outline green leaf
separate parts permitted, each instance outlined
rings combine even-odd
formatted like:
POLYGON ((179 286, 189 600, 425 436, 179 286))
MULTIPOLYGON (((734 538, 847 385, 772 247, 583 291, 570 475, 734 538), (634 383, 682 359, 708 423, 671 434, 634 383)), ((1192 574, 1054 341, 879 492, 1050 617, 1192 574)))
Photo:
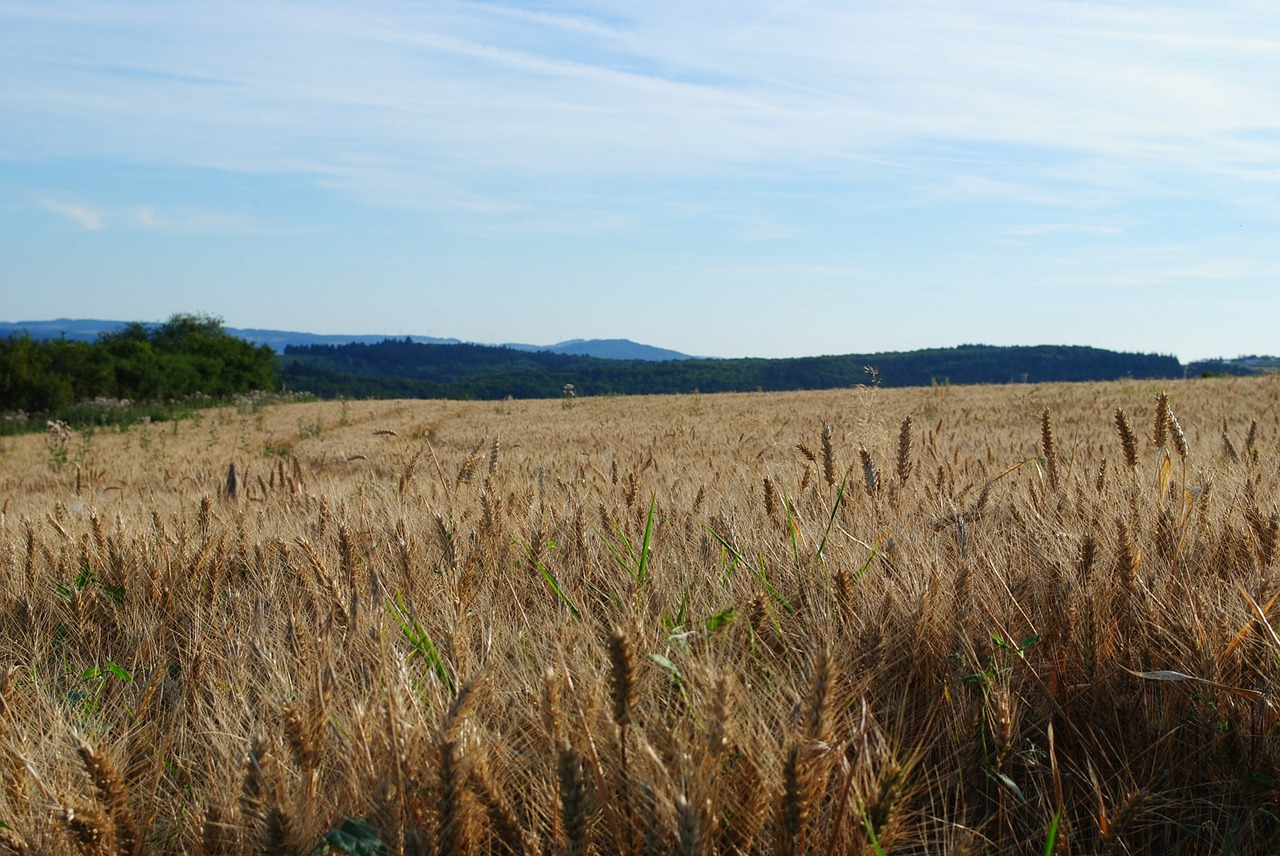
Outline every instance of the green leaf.
POLYGON ((1246 779, 1252 783, 1267 788, 1273 789, 1280 788, 1280 780, 1268 775, 1262 771, 1254 770, 1246 774, 1246 779))
POLYGON ((682 627, 687 627, 687 608, 689 592, 689 587, 686 585, 683 591, 679 609, 675 621, 675 626, 682 627))
POLYGON ((131 674, 121 666, 108 658, 107 663, 108 669, 113 676, 122 681, 131 683, 133 679, 131 674))
POLYGON ((721 627, 729 623, 734 620, 735 614, 734 608, 730 607, 713 615, 706 620, 705 627, 708 634, 713 633, 721 627))
POLYGON ((677 680, 680 676, 680 671, 678 666, 663 654, 656 653, 652 653, 648 656, 651 660, 671 673, 677 680))
POLYGON ((1004 786, 1015 796, 1021 801, 1025 801, 1025 797, 1016 783, 1009 777, 1005 774, 994 770, 992 774, 997 781, 1004 786))
POLYGON ((94 572, 87 562, 75 579, 75 585, 77 589, 82 589, 94 582, 96 578, 94 572))
POLYGON ((324 841, 332 848, 341 850, 352 856, 387 856, 389 850, 376 831, 368 822, 360 818, 347 818, 340 827, 331 831, 324 836, 324 841))
POLYGON ((397 592, 394 604, 387 607, 393 610, 404 634, 415 651, 448 689, 451 695, 456 695, 456 686, 437 647, 426 632, 406 610, 401 593, 397 592))
POLYGON ((689 715, 697 726, 701 728, 701 723, 693 709, 685 687, 679 667, 665 655, 656 653, 650 653, 649 658, 668 672, 671 683, 678 691, 689 715))

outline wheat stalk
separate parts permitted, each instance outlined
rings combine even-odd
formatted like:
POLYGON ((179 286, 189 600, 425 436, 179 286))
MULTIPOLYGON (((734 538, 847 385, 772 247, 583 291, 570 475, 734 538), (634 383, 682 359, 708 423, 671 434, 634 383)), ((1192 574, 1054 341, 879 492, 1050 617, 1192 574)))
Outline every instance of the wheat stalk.
POLYGON ((1057 491, 1059 486, 1058 461, 1050 408, 1046 407, 1042 413, 1041 428, 1042 450, 1046 463, 1051 490, 1057 491))
POLYGON ((1131 470, 1137 466, 1138 454, 1138 441, 1123 410, 1116 408, 1114 415, 1114 420, 1120 437, 1125 463, 1131 470))
POLYGON ((821 450, 823 477, 829 487, 834 487, 836 482, 836 474, 837 470, 832 439, 832 429, 830 423, 824 422, 821 431, 821 450))
POLYGON ((897 478, 900 486, 904 486, 909 478, 913 468, 912 455, 912 417, 909 413, 900 424, 898 435, 896 465, 897 478))
POLYGON ((100 803, 105 810, 114 832, 111 838, 122 853, 130 854, 139 852, 141 840, 138 828, 128 804, 128 792, 123 778, 106 754, 80 739, 77 744, 77 752, 92 781, 100 803))

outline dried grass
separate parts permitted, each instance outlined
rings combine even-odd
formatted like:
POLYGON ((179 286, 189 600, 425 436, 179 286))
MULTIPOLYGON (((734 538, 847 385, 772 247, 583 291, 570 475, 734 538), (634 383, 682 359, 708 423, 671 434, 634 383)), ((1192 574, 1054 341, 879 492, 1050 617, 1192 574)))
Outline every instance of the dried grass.
POLYGON ((93 479, 50 468, 41 437, 8 440, 0 480, 0 741, 0 849, 16 852, 309 852, 344 828, 377 837, 391 852, 543 853, 1042 852, 1055 815, 1058 852, 1280 852, 1280 742, 1273 696, 1280 603, 1280 383, 1261 378, 1172 382, 1160 394, 1137 383, 888 390, 532 402, 375 402, 283 405, 95 434, 93 479))

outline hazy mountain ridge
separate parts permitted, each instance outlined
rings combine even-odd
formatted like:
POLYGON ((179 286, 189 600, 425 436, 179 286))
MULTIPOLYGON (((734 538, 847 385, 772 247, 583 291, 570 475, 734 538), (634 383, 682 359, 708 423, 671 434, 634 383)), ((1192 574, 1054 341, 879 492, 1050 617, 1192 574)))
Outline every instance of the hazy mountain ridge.
MULTIPOLYGON (((389 339, 424 344, 463 344, 463 340, 419 335, 393 336, 382 334, 320 334, 270 329, 225 327, 227 333, 257 344, 267 344, 280 355, 290 346, 362 344, 376 344, 389 339)), ((501 343, 493 346, 525 351, 540 351, 610 359, 657 361, 691 359, 690 355, 673 350, 637 343, 627 339, 572 339, 550 345, 541 345, 521 343, 501 343)), ((120 329, 130 322, 95 319, 59 319, 0 323, 0 338, 25 334, 36 340, 63 338, 93 342, 100 334, 120 329)), ((160 322, 144 322, 147 327, 158 326, 160 322)))
POLYGON ((605 359, 659 361, 697 359, 678 351, 637 343, 628 339, 571 339, 548 346, 543 346, 508 343, 502 346, 521 350, 542 351, 580 356, 589 356, 605 359))

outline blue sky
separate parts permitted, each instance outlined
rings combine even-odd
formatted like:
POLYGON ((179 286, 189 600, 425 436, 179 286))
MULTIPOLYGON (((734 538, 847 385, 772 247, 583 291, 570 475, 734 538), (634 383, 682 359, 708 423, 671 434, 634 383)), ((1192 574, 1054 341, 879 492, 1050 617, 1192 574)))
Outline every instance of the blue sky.
POLYGON ((1029 0, 515 2, 69 0, 0 1, 0 321, 82 317, 158 320, 188 310, 220 315, 229 326, 548 343, 575 337, 623 337, 706 356, 781 356, 882 351, 962 344, 1081 344, 1194 358, 1280 352, 1280 23, 1272 2, 1097 2, 1029 0))

